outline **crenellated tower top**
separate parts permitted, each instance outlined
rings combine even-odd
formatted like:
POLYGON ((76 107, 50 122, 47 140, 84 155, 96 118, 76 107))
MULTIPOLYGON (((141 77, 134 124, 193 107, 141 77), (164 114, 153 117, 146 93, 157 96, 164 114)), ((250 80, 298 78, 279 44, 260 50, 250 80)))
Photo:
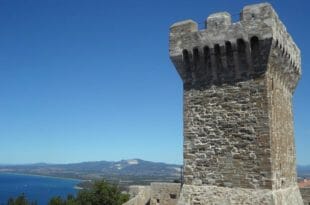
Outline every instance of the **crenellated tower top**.
POLYGON ((240 15, 240 21, 232 23, 230 14, 226 12, 215 13, 209 16, 206 21, 206 28, 203 30, 198 30, 198 24, 192 20, 187 20, 173 24, 170 28, 170 57, 177 69, 184 83, 185 89, 198 88, 218 84, 236 82, 258 77, 268 73, 272 73, 281 78, 286 87, 293 93, 301 74, 301 66, 300 51, 287 31, 285 27, 270 4, 263 3, 244 7, 240 15))
POLYGON ((226 12, 215 13, 209 16, 206 21, 206 26, 205 30, 199 30, 196 22, 188 20, 173 24, 170 29, 170 57, 183 81, 184 90, 183 94, 184 104, 184 155, 184 184, 182 188, 179 204, 253 204, 279 205, 290 204, 303 205, 296 181, 296 164, 293 123, 292 96, 301 74, 301 66, 300 51, 270 4, 263 3, 244 7, 240 16, 240 21, 232 23, 230 14, 226 12))

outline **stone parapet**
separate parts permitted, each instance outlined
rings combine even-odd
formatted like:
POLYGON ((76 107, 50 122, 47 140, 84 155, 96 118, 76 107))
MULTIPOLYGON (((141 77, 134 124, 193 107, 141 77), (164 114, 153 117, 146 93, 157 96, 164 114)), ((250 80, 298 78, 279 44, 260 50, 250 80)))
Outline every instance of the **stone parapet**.
POLYGON ((292 96, 301 74, 300 57, 299 50, 271 5, 267 3, 245 6, 239 22, 232 23, 230 14, 226 12, 215 13, 209 16, 206 21, 206 29, 198 30, 197 23, 191 20, 176 23, 170 27, 170 57, 183 81, 184 91, 184 184, 180 200, 189 200, 184 204, 268 204, 276 205, 291 204, 298 205, 302 204, 300 193, 297 189, 293 115, 292 108, 292 96))
POLYGON ((181 195, 177 205, 303 205, 302 197, 301 199, 299 189, 297 186, 273 191, 268 189, 261 189, 257 190, 253 189, 231 188, 227 188, 214 186, 202 186, 184 185, 182 189, 181 195))
POLYGON ((145 205, 149 204, 150 200, 151 193, 151 189, 150 186, 131 186, 129 192, 131 197, 133 197, 130 200, 123 204, 124 205, 145 205))
POLYGON ((303 187, 305 188, 300 188, 300 190, 304 203, 304 205, 310 205, 310 187, 303 187))
POLYGON ((164 205, 176 205, 178 201, 180 194, 181 188, 181 184, 177 183, 151 183, 151 196, 150 205, 159 205, 157 204, 164 205))
POLYGON ((177 69, 184 83, 186 89, 206 87, 215 84, 229 83, 246 80, 260 76, 268 71, 268 69, 273 69, 272 65, 276 64, 277 70, 283 78, 284 84, 293 92, 300 77, 301 71, 301 66, 300 51, 294 42, 271 5, 267 3, 245 6, 241 13, 240 21, 232 24, 230 14, 226 12, 216 13, 209 16, 206 21, 206 29, 202 30, 198 30, 198 26, 196 22, 189 20, 184 21, 173 24, 170 28, 170 57, 177 69))

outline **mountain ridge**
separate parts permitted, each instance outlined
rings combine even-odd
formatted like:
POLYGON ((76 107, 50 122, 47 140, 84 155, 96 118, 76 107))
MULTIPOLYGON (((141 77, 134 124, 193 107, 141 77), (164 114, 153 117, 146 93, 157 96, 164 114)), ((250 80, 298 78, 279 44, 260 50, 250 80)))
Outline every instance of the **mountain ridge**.
POLYGON ((76 163, 58 164, 39 163, 16 165, 0 165, 0 172, 10 172, 15 173, 30 174, 61 177, 68 178, 87 179, 97 179, 102 178, 118 180, 135 180, 139 179, 152 180, 158 180, 162 179, 165 181, 169 179, 169 181, 179 178, 181 169, 181 165, 164 163, 162 162, 153 162, 140 159, 126 159, 128 160, 112 161, 92 161, 76 163))
MULTIPOLYGON (((161 162, 153 162, 135 158, 133 159, 123 159, 119 161, 108 161, 104 160, 98 161, 89 161, 73 163, 57 164, 43 163, 42 162, 38 163, 14 165, 0 165, 0 172, 8 172, 40 175, 84 179, 95 179, 104 178, 118 180, 130 180, 140 178, 138 179, 158 180, 163 179, 163 181, 177 179, 179 179, 181 174, 181 165, 177 164, 172 164, 161 162)), ((310 178, 310 165, 297 165, 297 172, 299 177, 303 177, 310 178)))

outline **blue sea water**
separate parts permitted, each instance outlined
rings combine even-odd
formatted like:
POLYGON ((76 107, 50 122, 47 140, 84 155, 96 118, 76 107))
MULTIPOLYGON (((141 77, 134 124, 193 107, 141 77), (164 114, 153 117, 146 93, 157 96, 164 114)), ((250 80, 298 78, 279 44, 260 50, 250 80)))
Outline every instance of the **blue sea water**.
POLYGON ((68 179, 57 178, 51 177, 38 176, 6 173, 0 173, 0 205, 6 205, 9 198, 18 196, 23 192, 30 201, 37 201, 39 205, 47 205, 50 198, 54 196, 58 196, 65 197, 69 194, 75 195, 77 192, 77 190, 73 188, 80 182, 80 180, 68 179))

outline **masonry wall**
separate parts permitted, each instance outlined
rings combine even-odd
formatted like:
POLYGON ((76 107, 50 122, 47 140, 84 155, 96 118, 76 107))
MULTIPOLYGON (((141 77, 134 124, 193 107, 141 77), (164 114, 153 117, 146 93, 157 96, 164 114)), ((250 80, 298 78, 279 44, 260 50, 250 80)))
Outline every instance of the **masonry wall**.
POLYGON ((256 188, 271 188, 271 179, 270 144, 269 135, 267 93, 266 78, 262 77, 254 80, 250 80, 229 85, 212 86, 208 89, 202 90, 191 89, 184 92, 184 142, 185 184, 203 185, 202 184, 231 187, 256 188))
POLYGON ((295 154, 294 129, 293 128, 292 98, 292 94, 282 83, 283 79, 279 79, 277 75, 272 75, 268 77, 268 89, 270 99, 271 121, 271 153, 273 181, 273 188, 276 189, 285 188, 296 185, 296 181, 295 154))
POLYGON ((181 184, 175 183, 151 183, 151 196, 150 205, 176 205, 180 196, 181 184))
POLYGON ((292 110, 292 96, 293 92, 290 88, 290 83, 292 80, 287 72, 290 68, 291 63, 287 53, 283 49, 281 45, 277 41, 273 41, 272 48, 270 54, 267 76, 268 84, 268 94, 271 124, 271 153, 273 180, 273 188, 276 189, 285 188, 296 185, 297 174, 296 173, 296 158, 294 136, 293 111, 292 110))
POLYGON ((305 187, 307 188, 301 188, 300 190, 304 203, 304 205, 310 205, 310 187, 305 187))
POLYGON ((184 95, 184 169, 185 185, 183 186, 179 204, 214 204, 220 195, 221 204, 296 204, 300 205, 302 201, 296 181, 295 157, 292 104, 292 96, 301 74, 300 59, 300 52, 298 48, 270 4, 264 3, 244 7, 241 13, 239 22, 232 23, 230 15, 226 12, 215 13, 209 16, 206 21, 206 29, 199 30, 196 22, 189 20, 173 24, 170 29, 170 57, 183 81, 184 95))
POLYGON ((267 189, 259 189, 237 188, 232 188, 213 186, 206 186, 184 185, 182 191, 180 198, 177 205, 303 205, 298 186, 296 186, 284 189, 280 189, 271 191, 267 189))
POLYGON ((130 200, 127 202, 122 205, 176 205, 180 196, 181 186, 181 184, 177 183, 166 183, 154 182, 149 186, 130 186, 129 188, 130 200))
POLYGON ((151 193, 151 189, 150 186, 131 186, 129 191, 131 199, 122 205, 145 205, 149 204, 150 200, 151 193))

